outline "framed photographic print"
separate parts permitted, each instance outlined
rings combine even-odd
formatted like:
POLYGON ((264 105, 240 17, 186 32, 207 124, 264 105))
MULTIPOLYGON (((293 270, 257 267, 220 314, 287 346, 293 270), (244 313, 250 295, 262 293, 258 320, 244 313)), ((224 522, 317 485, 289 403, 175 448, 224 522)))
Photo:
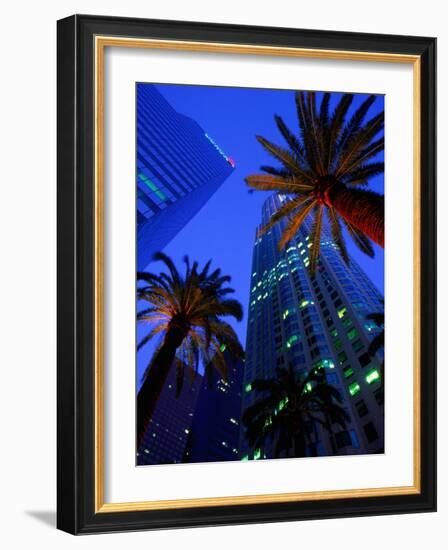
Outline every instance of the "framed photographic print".
POLYGON ((76 15, 58 22, 58 528, 74 534, 146 529, 434 511, 436 498, 436 381, 435 88, 435 39, 76 15))

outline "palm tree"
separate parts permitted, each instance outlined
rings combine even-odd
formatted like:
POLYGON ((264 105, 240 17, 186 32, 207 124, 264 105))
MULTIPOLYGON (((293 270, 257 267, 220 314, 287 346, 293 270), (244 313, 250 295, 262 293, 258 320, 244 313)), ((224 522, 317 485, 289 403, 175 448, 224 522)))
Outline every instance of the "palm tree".
POLYGON ((357 246, 366 254, 373 257, 374 251, 369 239, 384 248, 384 196, 363 188, 373 176, 384 173, 384 162, 371 162, 384 148, 384 111, 365 121, 368 112, 376 98, 372 94, 357 108, 349 119, 347 115, 353 100, 353 94, 344 94, 330 115, 331 93, 324 93, 318 110, 315 92, 297 92, 295 97, 300 131, 298 137, 288 128, 280 116, 275 115, 275 121, 288 147, 283 148, 258 135, 257 140, 280 163, 280 167, 261 166, 264 174, 249 175, 246 179, 248 186, 256 190, 273 191, 287 195, 291 198, 275 213, 261 231, 265 232, 282 219, 287 219, 287 224, 279 244, 280 250, 295 236, 300 226, 309 215, 313 216, 310 240, 313 244, 310 253, 310 271, 314 273, 319 253, 324 210, 327 212, 333 239, 337 245, 344 260, 348 263, 348 257, 342 231, 341 220, 357 246))
POLYGON ((243 350, 234 329, 223 319, 229 316, 241 321, 243 315, 241 305, 238 301, 227 297, 235 291, 225 284, 231 281, 229 276, 222 276, 220 268, 210 272, 211 261, 207 262, 203 269, 199 271, 197 261, 191 265, 188 257, 184 257, 185 273, 181 275, 171 259, 163 253, 157 253, 154 258, 163 262, 167 271, 159 274, 145 273, 138 273, 137 278, 145 283, 137 289, 137 298, 147 302, 149 306, 137 313, 138 322, 150 324, 151 328, 136 348, 140 349, 157 335, 162 337, 145 373, 143 383, 137 397, 137 438, 139 446, 155 408, 171 367, 177 368, 177 379, 181 384, 186 369, 193 377, 201 361, 205 369, 215 368, 224 379, 228 376, 223 350, 239 358, 243 356, 243 350))
POLYGON ((305 456, 307 447, 311 449, 312 454, 317 455, 312 434, 319 424, 329 431, 334 453, 336 451, 333 439, 332 426, 335 422, 344 428, 349 418, 346 412, 339 404, 343 401, 337 389, 327 383, 324 368, 313 368, 304 378, 297 375, 294 368, 276 368, 277 377, 270 379, 258 379, 251 383, 251 390, 265 394, 257 402, 247 408, 242 417, 243 423, 246 427, 245 435, 250 448, 261 448, 269 441, 275 442, 274 452, 275 458, 283 453, 287 456, 305 456))

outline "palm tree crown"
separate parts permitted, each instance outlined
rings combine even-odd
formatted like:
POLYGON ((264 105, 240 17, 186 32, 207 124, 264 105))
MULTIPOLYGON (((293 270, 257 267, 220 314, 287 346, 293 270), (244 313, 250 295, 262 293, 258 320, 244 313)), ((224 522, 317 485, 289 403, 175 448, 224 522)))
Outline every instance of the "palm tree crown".
POLYGON ((324 367, 314 368, 304 377, 297 374, 293 368, 276 368, 276 378, 255 380, 251 385, 251 390, 264 394, 258 401, 246 409, 242 418, 246 431, 245 435, 250 448, 262 448, 267 441, 275 442, 274 454, 277 458, 282 452, 287 456, 306 456, 306 447, 313 448, 314 444, 311 433, 316 424, 320 424, 331 433, 332 424, 336 423, 345 429, 345 424, 349 419, 347 413, 338 403, 342 403, 342 398, 337 390, 326 382, 324 367))
POLYGON ((363 188, 373 176, 384 173, 384 162, 371 162, 384 149, 384 111, 365 121, 367 114, 375 99, 374 94, 364 100, 349 119, 347 115, 353 100, 353 94, 344 94, 330 114, 331 93, 324 93, 318 109, 315 92, 297 92, 295 96, 300 132, 297 136, 288 128, 280 116, 275 117, 276 124, 288 146, 284 148, 275 144, 260 136, 256 138, 268 152, 282 165, 278 168, 267 166, 260 167, 266 173, 247 176, 246 183, 253 189, 271 191, 289 195, 290 199, 273 215, 269 223, 261 230, 265 232, 281 219, 287 219, 287 224, 279 244, 280 250, 294 237, 304 220, 312 213, 313 217, 310 240, 313 244, 310 254, 310 271, 314 272, 319 253, 324 210, 326 210, 333 238, 347 264, 348 258, 340 219, 356 244, 365 253, 372 257, 374 252, 369 239, 384 247, 384 196, 363 188))
POLYGON ((231 281, 229 276, 222 276, 220 268, 210 272, 211 260, 199 271, 197 261, 191 265, 188 257, 184 258, 186 272, 182 275, 168 256, 159 252, 154 258, 165 263, 167 271, 159 274, 139 273, 137 278, 145 284, 137 289, 138 299, 145 301, 150 306, 138 312, 137 318, 140 323, 148 323, 151 327, 149 331, 138 345, 138 350, 158 334, 162 337, 145 373, 144 380, 137 399, 137 422, 138 442, 140 443, 153 412, 170 369, 174 364, 177 369, 178 393, 183 382, 185 370, 194 376, 201 361, 205 370, 215 368, 224 379, 227 377, 227 368, 223 350, 240 359, 243 355, 243 350, 234 329, 223 319, 229 316, 241 321, 243 313, 240 302, 226 297, 235 291, 225 284, 231 281))

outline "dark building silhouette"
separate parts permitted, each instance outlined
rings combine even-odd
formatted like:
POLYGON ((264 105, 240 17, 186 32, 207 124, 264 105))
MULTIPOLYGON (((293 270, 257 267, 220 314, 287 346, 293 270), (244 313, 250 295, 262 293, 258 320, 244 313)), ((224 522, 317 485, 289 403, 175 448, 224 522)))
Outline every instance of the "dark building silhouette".
POLYGON ((179 113, 167 102, 154 85, 139 83, 136 88, 137 116, 137 154, 136 163, 137 207, 137 268, 140 272, 145 269, 152 258, 154 253, 163 249, 169 242, 197 213, 232 172, 234 165, 233 160, 225 154, 215 142, 194 120, 179 113))
POLYGON ((178 398, 176 395, 176 369, 172 368, 162 392, 147 430, 137 454, 137 465, 179 463, 183 461, 186 446, 190 431, 197 400, 202 383, 202 376, 198 374, 192 384, 186 379, 178 398))
POLYGON ((230 355, 225 353, 228 371, 227 382, 215 374, 209 384, 204 377, 197 401, 187 449, 185 458, 185 462, 201 462, 239 460, 239 442, 240 420, 242 400, 242 386, 244 366, 244 361, 232 359, 230 355))
MULTIPOLYGON (((365 318, 370 313, 384 310, 383 297, 356 262, 351 257, 349 267, 344 263, 328 229, 323 227, 320 258, 315 278, 310 277, 309 269, 309 226, 304 224, 284 250, 279 252, 278 243, 287 221, 281 221, 262 236, 257 235, 254 242, 244 381, 243 410, 261 398, 251 388, 251 380, 262 378, 274 378, 276 367, 291 366, 304 376, 314 365, 325 368, 327 381, 339 390, 343 398, 343 406, 351 419, 345 431, 334 425, 334 440, 337 454, 358 454, 384 452, 384 434, 383 386, 381 379, 382 356, 371 357, 368 352, 368 345, 381 328, 365 318)), ((248 449, 241 429, 240 455, 244 459, 273 458, 273 444, 263 449, 248 449)), ((264 204, 262 211, 262 226, 266 224, 272 215, 287 198, 273 194, 264 204)), ((318 427, 316 434, 318 455, 334 455, 331 441, 326 431, 318 427)))

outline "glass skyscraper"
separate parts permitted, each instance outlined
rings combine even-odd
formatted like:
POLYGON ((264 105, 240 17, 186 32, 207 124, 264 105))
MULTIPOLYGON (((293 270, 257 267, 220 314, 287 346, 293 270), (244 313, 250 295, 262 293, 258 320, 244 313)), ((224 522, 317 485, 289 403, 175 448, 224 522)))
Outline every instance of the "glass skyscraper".
POLYGON ((192 423, 197 400, 203 380, 202 376, 198 374, 192 383, 186 379, 179 396, 176 396, 176 369, 172 368, 156 406, 153 417, 150 421, 137 454, 137 465, 180 463, 184 461, 184 457, 192 423))
POLYGON ((233 160, 225 154, 211 136, 206 133, 194 120, 179 113, 168 103, 154 85, 139 83, 136 88, 137 116, 137 168, 136 173, 137 183, 137 246, 138 252, 137 269, 142 272, 151 260, 155 252, 162 250, 201 208, 232 172, 234 165, 233 160))
MULTIPOLYGON (((316 446, 319 455, 332 455, 336 446, 336 454, 355 454, 384 452, 384 419, 382 373, 382 352, 373 358, 368 353, 368 345, 380 329, 365 317, 370 313, 384 310, 383 296, 351 257, 349 267, 344 263, 328 229, 323 227, 320 258, 314 279, 309 272, 309 224, 304 224, 282 252, 277 249, 286 221, 281 221, 262 236, 257 235, 254 241, 244 380, 243 411, 262 397, 252 390, 251 383, 254 379, 274 378, 276 367, 292 367, 304 376, 314 365, 325 368, 327 381, 338 389, 344 399, 342 404, 351 419, 344 431, 335 425, 332 440, 327 432, 316 426, 316 446)), ((263 449, 248 449, 241 429, 240 450, 242 458, 273 458, 273 444, 263 449)), ((273 195, 265 201, 262 211, 262 228, 287 197, 273 195)))
POLYGON ((225 355, 227 366, 227 380, 222 379, 218 374, 213 373, 213 379, 210 383, 204 378, 199 394, 195 409, 186 458, 188 462, 201 462, 239 460, 239 445, 240 419, 242 400, 242 388, 244 365, 244 361, 234 359, 226 351, 225 355))

